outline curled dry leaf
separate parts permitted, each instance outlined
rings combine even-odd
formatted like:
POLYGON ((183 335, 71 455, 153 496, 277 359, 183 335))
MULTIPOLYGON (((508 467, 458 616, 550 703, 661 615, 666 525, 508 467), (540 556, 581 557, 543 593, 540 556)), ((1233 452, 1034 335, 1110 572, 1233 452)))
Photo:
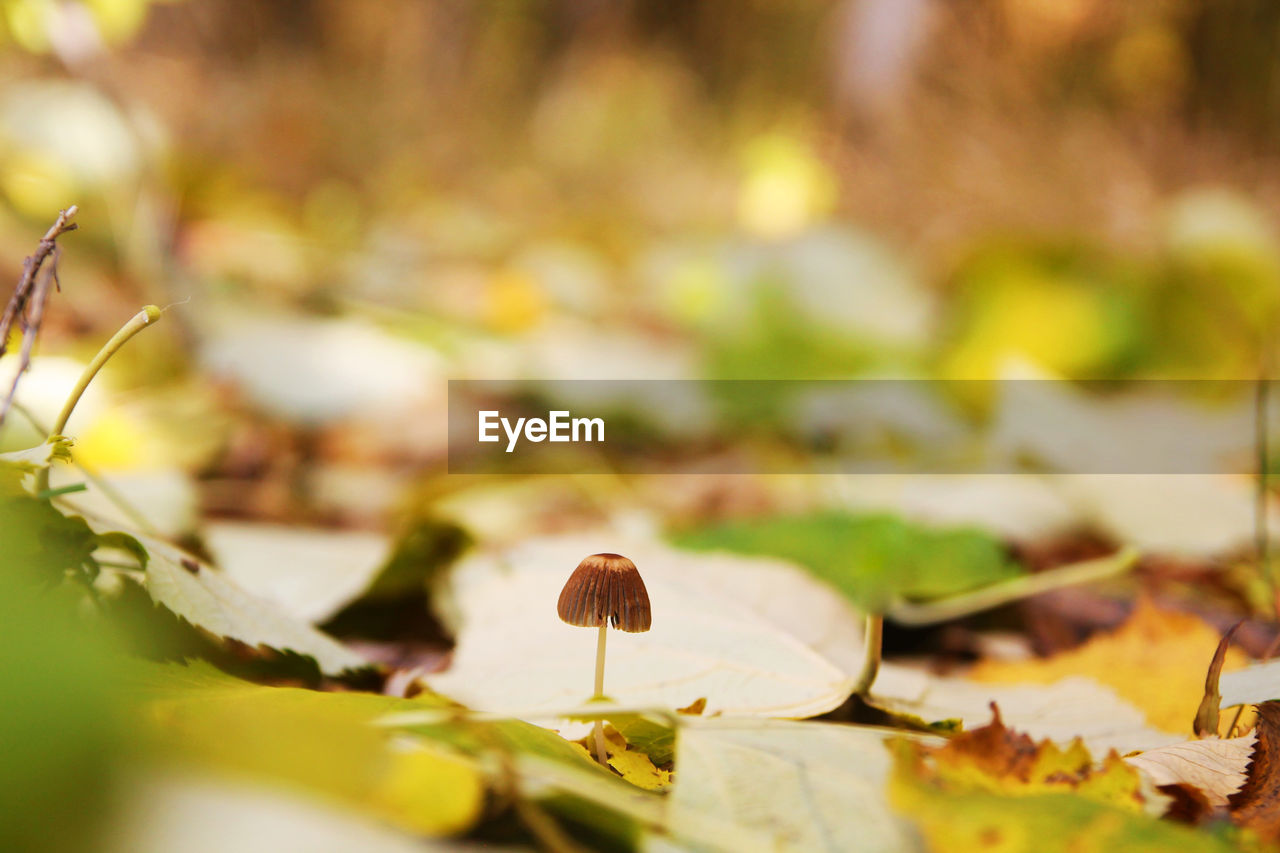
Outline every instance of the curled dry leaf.
POLYGON ((1244 736, 1225 740, 1214 738, 1190 741, 1152 749, 1123 759, 1130 765, 1140 770, 1157 786, 1188 785, 1200 792, 1209 807, 1227 806, 1229 796, 1239 791, 1246 779, 1246 772, 1257 741, 1256 732, 1244 736))
POLYGON ((1265 840, 1274 843, 1280 840, 1280 703, 1268 702, 1257 706, 1256 743, 1246 780, 1240 790, 1229 797, 1230 816, 1237 824, 1254 831, 1265 840))

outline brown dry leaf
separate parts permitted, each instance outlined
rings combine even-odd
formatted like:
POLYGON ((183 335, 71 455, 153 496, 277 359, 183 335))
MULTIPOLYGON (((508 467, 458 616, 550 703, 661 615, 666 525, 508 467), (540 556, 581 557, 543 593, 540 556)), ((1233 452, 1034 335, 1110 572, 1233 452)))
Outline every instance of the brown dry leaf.
POLYGON ((1096 801, 1134 811, 1142 811, 1146 803, 1139 774, 1112 751, 1102 762, 1096 763, 1083 743, 1077 739, 1064 749, 1048 739, 1037 743, 1025 734, 1008 728, 1003 723, 997 706, 992 703, 993 719, 988 725, 955 736, 943 746, 935 748, 920 747, 921 756, 927 759, 931 774, 942 784, 1003 794, 1028 795, 1054 793, 1071 793, 1096 801))
POLYGON ((1240 790, 1229 797, 1229 806, 1232 819, 1238 824, 1254 831, 1264 839, 1271 842, 1280 841, 1280 703, 1268 702, 1257 706, 1256 744, 1246 781, 1240 790))
POLYGON ((1257 741, 1256 732, 1245 736, 1223 740, 1215 738, 1191 741, 1153 749, 1123 759, 1129 764, 1145 773, 1156 786, 1187 785, 1199 792, 1209 807, 1225 807, 1230 796, 1240 790, 1246 779, 1246 772, 1257 741))
MULTIPOLYGON (((1098 635, 1080 647, 1045 660, 1013 662, 986 661, 977 665, 969 676, 974 680, 991 682, 1052 683, 1070 676, 1084 675, 1110 687, 1143 710, 1152 725, 1166 731, 1190 735, 1192 722, 1204 693, 1205 674, 1220 639, 1218 631, 1194 615, 1163 609, 1143 597, 1126 623, 1114 632, 1098 635)), ((1247 664, 1247 657, 1237 649, 1228 649, 1223 671, 1238 669, 1247 664)))

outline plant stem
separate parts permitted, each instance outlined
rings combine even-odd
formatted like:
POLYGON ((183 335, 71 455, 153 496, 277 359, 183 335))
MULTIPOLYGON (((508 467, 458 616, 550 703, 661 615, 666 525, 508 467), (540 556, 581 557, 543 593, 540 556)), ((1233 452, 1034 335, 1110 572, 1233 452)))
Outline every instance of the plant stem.
MULTIPOLYGON (((608 622, 606 617, 601 623, 599 628, 596 657, 594 689, 594 699, 604 699, 603 683, 604 679, 604 669, 608 622)), ((601 764, 607 766, 607 755, 603 730, 603 721, 598 719, 593 725, 593 736, 597 760, 601 764)))
POLYGON ((881 660, 883 639, 883 614, 869 614, 866 618, 864 641, 865 646, 863 667, 854 688, 854 695, 865 697, 869 692, 877 676, 881 660))
POLYGON ((1277 580, 1272 570, 1270 556, 1268 505, 1269 488, 1268 481, 1269 466, 1268 427, 1269 384, 1265 360, 1256 383, 1255 400, 1255 444, 1257 475, 1255 494, 1255 547, 1260 573, 1270 589, 1273 606, 1276 610, 1276 614, 1280 617, 1280 599, 1278 595, 1277 580))
POLYGON ((1083 561, 1047 571, 1014 577, 978 590, 923 604, 897 600, 889 606, 887 614, 895 623, 910 626, 922 626, 956 619, 1027 597, 1071 585, 1099 580, 1128 570, 1137 562, 1138 552, 1131 548, 1126 548, 1112 555, 1083 561))
MULTIPOLYGON (((161 309, 154 305, 147 305, 130 319, 99 351, 91 362, 82 373, 67 399, 52 428, 50 438, 63 435, 72 412, 90 383, 105 364, 125 343, 141 330, 157 321, 161 315, 161 309)), ((45 468, 39 473, 36 492, 45 491, 48 487, 49 469, 45 468)))

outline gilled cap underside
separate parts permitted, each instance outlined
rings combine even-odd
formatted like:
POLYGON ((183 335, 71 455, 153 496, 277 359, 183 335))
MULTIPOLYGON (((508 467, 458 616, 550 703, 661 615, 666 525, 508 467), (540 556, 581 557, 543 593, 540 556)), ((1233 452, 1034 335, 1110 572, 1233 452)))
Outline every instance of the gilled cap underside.
POLYGON ((633 633, 648 631, 651 625, 651 611, 647 591, 637 569, 630 559, 614 554, 597 554, 583 560, 575 570, 562 590, 558 603, 558 614, 562 620, 572 625, 586 627, 599 627, 607 618, 613 627, 633 633))

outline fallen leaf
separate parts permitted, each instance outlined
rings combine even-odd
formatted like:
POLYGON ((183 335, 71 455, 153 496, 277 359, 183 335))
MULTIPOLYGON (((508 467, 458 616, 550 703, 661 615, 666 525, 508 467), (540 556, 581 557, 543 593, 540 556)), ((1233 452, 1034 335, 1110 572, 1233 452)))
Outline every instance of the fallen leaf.
POLYGON ((1066 532, 1079 523, 1079 513, 1068 503, 1057 483, 1051 477, 1035 477, 1024 474, 917 474, 903 475, 875 474, 871 475, 848 475, 832 479, 832 486, 841 503, 852 511, 864 514, 889 512, 922 525, 975 527, 1008 540, 1021 541, 1041 541, 1066 532))
POLYGON ((268 785, 196 773, 170 773, 150 773, 133 784, 111 831, 106 834, 104 849, 112 853, 221 853, 230 849, 242 853, 275 853, 282 850, 305 850, 314 853, 463 853, 477 849, 468 843, 418 838, 356 811, 268 785))
POLYGON ((956 735, 939 748, 918 747, 938 780, 946 784, 1004 794, 1031 795, 1050 793, 1070 793, 1132 811, 1141 811, 1145 804, 1140 775, 1112 751, 1096 765, 1088 749, 1077 738, 1065 750, 1050 740, 1037 741, 1004 725, 997 707, 993 705, 993 719, 987 725, 956 735))
POLYGON ((875 515, 862 516, 836 511, 827 511, 806 515, 735 522, 680 532, 672 537, 682 547, 704 550, 719 550, 793 560, 841 591, 862 611, 883 613, 896 598, 925 599, 939 598, 1021 575, 1024 571, 1007 557, 1000 542, 991 535, 973 528, 934 529, 913 524, 893 516, 875 515))
POLYGON ((887 785, 892 762, 881 731, 813 722, 798 723, 775 720, 708 720, 690 717, 679 726, 676 779, 667 801, 673 828, 693 814, 718 818, 754 835, 757 848, 784 851, 903 851, 917 848, 906 822, 889 808, 887 785))
POLYGON ((1221 707, 1225 708, 1240 705, 1260 704, 1280 698, 1280 659, 1252 664, 1236 671, 1222 674, 1219 683, 1221 695, 1221 707))
POLYGON ((394 710, 441 707, 440 699, 408 700, 369 694, 323 692, 284 687, 265 687, 230 677, 200 663, 187 667, 140 664, 131 684, 140 703, 138 715, 145 736, 166 759, 280 783, 342 802, 411 832, 432 835, 454 834, 470 827, 481 815, 485 785, 478 766, 437 739, 397 740, 393 732, 370 725, 375 718, 394 710))
MULTIPOLYGON (((152 599, 193 625, 218 637, 231 639, 255 647, 262 646, 283 651, 291 651, 314 658, 323 673, 336 674, 368 666, 364 658, 307 624, 288 614, 275 604, 250 594, 223 573, 172 545, 140 534, 130 534, 145 550, 148 556, 140 580, 152 599)), ((111 526, 90 517, 89 527, 101 535, 118 532, 111 526)))
POLYGON ((931 850, 1061 851, 1071 853, 1082 850, 1232 850, 1225 842, 1155 818, 1152 807, 1164 808, 1136 770, 1111 753, 1098 765, 1078 741, 1065 750, 1009 730, 997 715, 988 726, 957 736, 941 747, 901 740, 895 744, 896 766, 889 789, 894 807, 914 820, 931 850))
POLYGON ((653 720, 641 715, 621 715, 610 717, 610 722, 619 732, 631 748, 644 753, 654 765, 668 765, 673 761, 675 746, 675 728, 653 720))
MULTIPOLYGON (((1109 687, 1142 710, 1152 725, 1166 732, 1188 735, 1204 692, 1205 673, 1219 643, 1219 632, 1194 615, 1161 609, 1148 600, 1140 599, 1132 615, 1118 630, 1093 637, 1082 646, 1044 660, 1017 662, 983 661, 968 674, 974 681, 1045 684, 1073 675, 1087 676, 1109 687)), ((1247 658, 1237 649, 1227 650, 1224 670, 1242 668, 1247 658)), ((1229 677, 1223 676, 1224 687, 1229 677)))
POLYGON ((646 753, 637 749, 630 749, 626 740, 617 730, 610 726, 605 728, 607 758, 609 765, 627 781, 645 790, 660 791, 669 787, 671 783, 671 772, 657 768, 646 753))
POLYGON ((921 779, 909 763, 902 763, 889 787, 892 806, 915 823, 929 850, 987 850, 1002 853, 1074 853, 1091 850, 1185 851, 1189 853, 1231 852, 1237 848, 1216 837, 1145 815, 1070 794, 1050 793, 1027 796, 1008 796, 981 790, 959 790, 941 786, 935 781, 921 779))
POLYGON ((1256 742, 1246 780, 1239 791, 1229 797, 1230 814, 1234 822, 1255 832, 1266 841, 1273 843, 1280 841, 1280 703, 1268 702, 1257 706, 1256 742))
POLYGON ((1138 754, 1125 757, 1126 762, 1142 771, 1156 786, 1189 785, 1201 793, 1210 807, 1226 806, 1230 795, 1236 793, 1245 782, 1246 772, 1257 741, 1256 732, 1245 736, 1228 739, 1209 738, 1155 748, 1138 754))
MULTIPOLYGON (((1251 478, 1210 474, 1194 475, 1088 474, 1059 478, 1065 495, 1079 506, 1085 519, 1114 538, 1146 552, 1204 558, 1224 555, 1253 542, 1256 488, 1251 478)), ((1272 505, 1268 512, 1271 535, 1280 535, 1280 522, 1272 505)))
POLYGON ((990 718, 989 704, 996 701, 1007 724, 1037 739, 1047 738, 1064 745, 1079 737, 1095 755, 1114 749, 1121 753, 1179 742, 1179 737, 1151 728, 1141 710, 1121 697, 1111 688, 1085 677, 1067 677, 1049 684, 993 684, 936 676, 899 665, 885 664, 872 690, 875 703, 893 712, 912 714, 927 721, 959 719, 968 727, 982 726, 990 718))
POLYGON ((360 594, 374 578, 389 555, 391 546, 386 537, 372 533, 301 528, 278 525, 234 522, 220 522, 205 525, 204 537, 218 565, 228 578, 253 595, 272 602, 294 618, 314 625, 323 622, 360 594))
POLYGON ((364 320, 251 315, 249 316, 210 316, 207 342, 200 359, 212 373, 235 382, 252 402, 263 410, 297 422, 318 425, 354 417, 373 418, 375 413, 440 410, 435 438, 442 446, 447 428, 443 415, 443 367, 439 355, 426 347, 394 336, 364 320))
POLYGON ((646 582, 653 611, 653 630, 642 634, 609 631, 606 658, 605 693, 627 705, 679 708, 706 697, 706 714, 800 717, 817 715, 841 704, 849 694, 852 680, 805 644, 740 603, 741 589, 768 575, 776 598, 783 598, 793 579, 798 592, 808 588, 801 572, 778 575, 776 563, 759 573, 748 559, 739 563, 737 576, 723 570, 703 571, 703 558, 644 541, 605 535, 536 539, 508 551, 466 559, 451 571, 449 587, 434 599, 448 598, 452 624, 460 626, 451 669, 426 678, 432 688, 481 711, 524 714, 575 706, 590 695, 596 643, 594 633, 560 622, 554 604, 571 571, 585 555, 614 550, 633 558, 646 582))

